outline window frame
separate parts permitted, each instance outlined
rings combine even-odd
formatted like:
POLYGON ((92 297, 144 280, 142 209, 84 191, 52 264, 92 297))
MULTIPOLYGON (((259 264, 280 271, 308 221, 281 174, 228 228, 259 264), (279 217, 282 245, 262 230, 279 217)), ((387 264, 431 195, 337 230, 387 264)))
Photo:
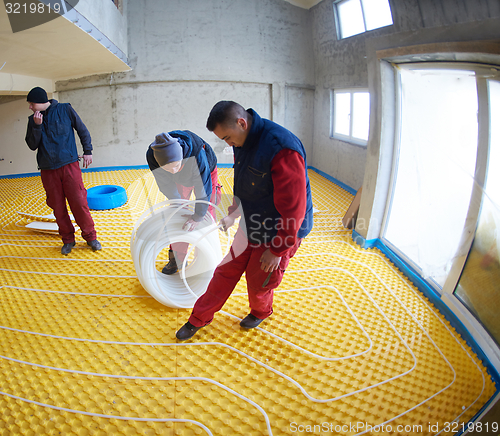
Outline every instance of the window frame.
MULTIPOLYGON (((476 222, 476 227, 480 216, 481 195, 480 190, 485 179, 487 168, 487 158, 490 145, 488 140, 490 125, 487 90, 487 81, 496 76, 495 80, 500 81, 500 66, 478 62, 454 61, 440 62, 430 61, 398 62, 393 60, 388 66, 393 72, 393 86, 386 82, 383 86, 393 93, 392 97, 393 111, 388 114, 394 116, 392 154, 388 188, 379 239, 417 274, 421 276, 421 268, 385 237, 394 194, 397 167, 399 159, 399 151, 401 102, 399 97, 401 90, 399 68, 428 69, 466 69, 475 71, 479 106, 478 111, 479 129, 475 178, 476 182, 472 192, 466 222, 476 222)), ((500 349, 483 325, 458 297, 454 293, 464 267, 476 233, 469 234, 465 225, 463 232, 461 244, 468 247, 465 254, 457 257, 453 263, 446 280, 442 287, 432 280, 422 279, 460 320, 473 337, 494 367, 500 370, 500 349)))
POLYGON ((334 16, 335 25, 337 33, 337 39, 341 40, 353 37, 386 27, 394 25, 394 20, 392 14, 392 8, 390 0, 386 0, 388 1, 391 14, 392 23, 384 26, 379 27, 369 30, 367 29, 365 13, 363 2, 363 0, 359 0, 361 8, 363 23, 364 31, 359 33, 358 33, 345 37, 342 35, 342 31, 340 14, 338 10, 338 5, 345 2, 351 1, 353 0, 335 0, 333 4, 334 16))
MULTIPOLYGON (((400 96, 401 90, 400 69, 405 68, 418 70, 435 69, 455 69, 459 70, 463 69, 474 70, 478 89, 478 101, 481 115, 479 128, 482 133, 478 139, 478 158, 476 164, 476 183, 474 184, 470 202, 479 195, 477 191, 480 184, 484 181, 486 169, 485 159, 487 155, 488 146, 485 142, 485 125, 489 130, 489 123, 484 114, 485 112, 484 103, 486 98, 485 85, 485 76, 488 76, 489 68, 486 64, 461 62, 435 62, 429 61, 427 62, 406 62, 393 64, 395 84, 395 112, 394 145, 388 194, 381 227, 380 238, 384 244, 391 248, 395 253, 420 274, 422 269, 404 254, 385 237, 393 200, 399 162, 399 151, 401 135, 401 101, 400 96)), ((455 261, 446 281, 442 287, 432 280, 427 281, 440 296, 445 293, 452 294, 459 279, 461 269, 465 263, 467 255, 455 261)), ((479 208, 470 208, 466 219, 467 223, 473 221, 478 222, 480 212, 479 208)), ((471 247, 474 238, 464 229, 462 239, 471 247)))
MULTIPOLYGON (((330 138, 338 140, 362 147, 367 149, 368 140, 360 139, 352 136, 353 124, 352 107, 353 109, 353 97, 355 93, 367 93, 370 99, 371 97, 368 88, 338 88, 330 90, 330 138), (335 100, 335 96, 339 93, 350 93, 350 108, 351 112, 349 115, 349 135, 340 134, 335 132, 335 117, 336 113, 335 100)), ((370 103, 369 106, 369 112, 368 117, 370 117, 370 103)))

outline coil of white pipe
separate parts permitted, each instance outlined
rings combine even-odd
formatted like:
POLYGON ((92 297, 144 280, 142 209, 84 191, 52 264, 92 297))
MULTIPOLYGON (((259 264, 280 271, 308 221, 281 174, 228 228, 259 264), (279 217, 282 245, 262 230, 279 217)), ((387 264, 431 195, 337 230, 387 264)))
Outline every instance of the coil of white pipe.
POLYGON ((220 209, 210 202, 199 200, 168 200, 151 207, 137 221, 132 232, 130 245, 132 257, 137 275, 141 284, 148 293, 161 303, 172 308, 192 308, 197 299, 205 292, 212 277, 215 269, 222 259, 222 252, 218 232, 218 227, 209 213, 205 214, 204 218, 193 231, 188 232, 181 229, 187 219, 181 215, 190 215, 194 213, 194 206, 198 203, 205 203, 220 209), (156 260, 161 251, 176 242, 182 242, 190 244, 190 249, 181 267, 179 274, 165 275, 156 269, 156 260), (188 262, 191 253, 194 253, 194 259, 188 262))

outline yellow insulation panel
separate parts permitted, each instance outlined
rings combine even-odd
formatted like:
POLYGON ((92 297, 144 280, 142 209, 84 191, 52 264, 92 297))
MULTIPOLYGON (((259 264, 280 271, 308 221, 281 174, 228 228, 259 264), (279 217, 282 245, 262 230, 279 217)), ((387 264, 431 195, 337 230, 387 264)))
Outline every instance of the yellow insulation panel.
MULTIPOLYGON (((473 417, 495 392, 495 386, 481 361, 439 312, 378 249, 363 250, 352 241, 351 234, 340 222, 354 196, 311 170, 310 175, 316 216, 314 228, 290 263, 281 286, 275 292, 274 314, 258 328, 246 332, 238 323, 249 312, 244 276, 216 319, 188 342, 178 343, 174 334, 186 321, 191 311, 168 308, 155 301, 139 284, 129 250, 131 230, 148 208, 164 199, 148 169, 83 173, 86 188, 107 183, 127 188, 128 203, 114 210, 92 211, 103 250, 94 253, 78 235, 77 244, 69 256, 62 256, 60 238, 26 229, 29 218, 18 214, 50 215, 40 177, 0 179, 0 435, 277 435, 336 434, 451 435, 473 417)), ((232 169, 218 169, 224 193, 232 193, 232 169)), ((222 207, 228 209, 230 195, 223 197, 222 207)), ((221 232, 223 248, 227 241, 221 232)))

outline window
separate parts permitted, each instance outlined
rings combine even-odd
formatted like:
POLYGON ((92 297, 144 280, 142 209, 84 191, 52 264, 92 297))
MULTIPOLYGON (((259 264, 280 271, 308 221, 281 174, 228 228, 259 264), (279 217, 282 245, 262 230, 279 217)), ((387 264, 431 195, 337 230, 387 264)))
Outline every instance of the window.
POLYGON ((441 299, 460 319, 496 367, 500 367, 500 296, 498 283, 500 279, 500 177, 497 169, 500 163, 500 125, 497 121, 500 114, 500 68, 490 65, 454 62, 426 63, 413 63, 403 62, 394 67, 396 82, 387 82, 389 92, 396 91, 394 113, 390 109, 385 121, 394 135, 393 169, 383 228, 382 241, 418 275, 439 294, 441 299), (394 126, 389 120, 394 115, 394 126))
POLYGON ((399 146, 392 202, 386 228, 385 238, 402 252, 420 270, 423 277, 432 280, 442 287, 449 272, 460 243, 469 207, 475 172, 478 134, 478 104, 476 78, 473 70, 421 68, 403 65, 398 71, 400 82, 399 146))
POLYGON ((370 97, 367 90, 332 90, 331 101, 332 106, 331 111, 331 137, 364 146, 367 144, 369 129, 370 97))
POLYGON ((487 80, 487 86, 482 89, 487 93, 486 100, 489 106, 489 145, 486 178, 482 194, 480 213, 473 244, 456 288, 454 294, 474 315, 488 331, 499 346, 500 344, 500 320, 498 316, 500 312, 500 294, 499 289, 500 267, 500 170, 500 126, 498 122, 500 115, 500 80, 487 80))
POLYGON ((339 39, 347 38, 351 36, 375 29, 393 24, 392 16, 390 7, 389 0, 341 0, 334 4, 334 8, 336 13, 337 28, 339 33, 339 39))

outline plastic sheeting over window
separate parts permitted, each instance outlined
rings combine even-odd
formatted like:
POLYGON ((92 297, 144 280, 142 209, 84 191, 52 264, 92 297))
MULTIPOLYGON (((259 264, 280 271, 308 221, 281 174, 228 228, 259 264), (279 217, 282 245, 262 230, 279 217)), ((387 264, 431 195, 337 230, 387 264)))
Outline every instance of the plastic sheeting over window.
POLYGON ((500 312, 500 170, 500 122, 500 82, 489 80, 490 126, 489 155, 486 181, 483 193, 479 223, 475 235, 474 243, 470 252, 458 285, 455 294, 481 322, 498 344, 500 344, 500 320, 498 316, 500 312))
POLYGON ((402 68, 400 72, 400 137, 391 208, 386 222, 385 239, 400 250, 421 272, 423 277, 432 280, 441 287, 444 283, 459 248, 469 207, 474 180, 478 139, 478 101, 475 75, 473 71, 416 69, 402 68))

